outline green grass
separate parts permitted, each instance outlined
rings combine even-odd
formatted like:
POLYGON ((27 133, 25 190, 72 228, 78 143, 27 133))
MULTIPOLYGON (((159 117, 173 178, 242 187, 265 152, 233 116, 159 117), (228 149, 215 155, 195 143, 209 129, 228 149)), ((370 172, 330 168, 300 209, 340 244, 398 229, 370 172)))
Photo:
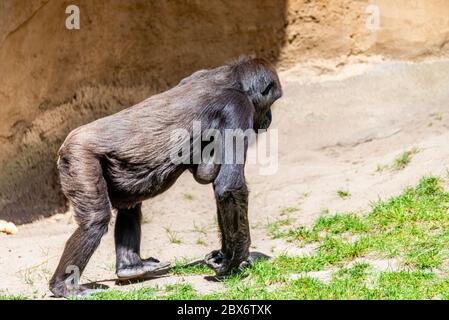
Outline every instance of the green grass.
POLYGON ((376 168, 376 172, 382 172, 389 169, 390 167, 389 165, 383 164, 378 164, 376 168))
POLYGON ((85 298, 91 300, 156 300, 160 299, 173 300, 186 300, 197 299, 198 295, 190 284, 186 283, 176 283, 178 284, 167 285, 162 288, 156 288, 150 287, 134 290, 127 291, 115 290, 110 290, 96 293, 92 295, 85 298))
POLYGON ((345 190, 337 190, 336 192, 337 196, 338 196, 343 199, 346 198, 350 197, 350 195, 351 195, 349 191, 345 190))
POLYGON ((410 163, 412 156, 419 152, 420 151, 416 148, 412 148, 411 150, 403 152, 403 153, 396 158, 395 159, 393 163, 392 168, 394 170, 401 170, 403 169, 410 163))
POLYGON ((0 294, 0 300, 27 300, 28 298, 24 296, 20 295, 14 295, 0 294))
POLYGON ((291 217, 291 214, 296 212, 300 210, 299 209, 295 207, 288 207, 284 208, 281 208, 279 211, 280 217, 273 221, 267 224, 266 227, 271 238, 274 239, 282 237, 283 233, 283 229, 284 229, 288 226, 292 225, 295 219, 291 217))
POLYGON ((289 226, 293 223, 293 219, 289 217, 284 217, 286 218, 281 218, 267 224, 267 226, 268 232, 272 239, 282 238, 284 234, 283 229, 284 227, 289 226))
POLYGON ((406 151, 405 151, 399 155, 394 159, 392 164, 388 165, 382 164, 378 164, 376 170, 378 172, 382 172, 386 170, 399 171, 407 167, 407 166, 411 161, 413 156, 419 152, 420 150, 415 147, 410 150, 406 151))
MULTIPOLYGON (((106 291, 91 297, 95 299, 348 299, 449 299, 449 193, 444 191, 438 178, 424 177, 415 188, 408 188, 400 195, 389 200, 372 204, 372 209, 365 214, 338 214, 320 217, 311 227, 293 228, 285 218, 275 222, 269 229, 277 238, 284 238, 300 246, 312 243, 318 247, 313 253, 305 256, 292 256, 282 255, 267 261, 260 261, 240 274, 235 274, 223 280, 224 290, 208 294, 199 294, 188 282, 160 288, 147 288, 126 292, 114 290, 106 291), (369 259, 392 259, 398 262, 399 269, 391 270, 377 270, 368 263, 369 259), (314 277, 309 273, 322 270, 331 272, 331 278, 328 282, 314 277), (364 263, 357 263, 355 259, 364 257, 364 263)), ((185 267, 184 263, 175 264, 172 273, 178 275, 210 275, 211 271, 203 267, 185 267)))
POLYGON ((287 215, 294 212, 297 212, 299 209, 295 207, 285 207, 287 208, 283 208, 280 210, 280 214, 283 215, 287 215))
POLYGON ((203 265, 196 265, 192 266, 188 265, 188 261, 184 260, 178 260, 180 261, 176 261, 170 271, 173 275, 213 275, 213 271, 207 267, 203 265))
POLYGON ((193 200, 194 198, 195 197, 191 194, 186 193, 185 195, 184 193, 184 199, 189 200, 193 200))
POLYGON ((177 232, 173 231, 169 228, 168 227, 164 227, 164 229, 167 235, 170 242, 171 243, 176 244, 180 244, 182 243, 181 239, 178 238, 177 232))
POLYGON ((203 239, 199 238, 198 238, 195 243, 198 245, 206 245, 206 243, 203 239))
POLYGON ((443 120, 443 115, 440 113, 432 113, 431 116, 434 120, 441 121, 443 120))
MULTIPOLYGON (((151 287, 141 288, 141 289, 125 291, 126 290, 111 290, 101 291, 91 295, 84 297, 84 299, 95 300, 153 300, 158 298, 159 289, 151 287)), ((76 297, 72 299, 77 299, 76 297)))

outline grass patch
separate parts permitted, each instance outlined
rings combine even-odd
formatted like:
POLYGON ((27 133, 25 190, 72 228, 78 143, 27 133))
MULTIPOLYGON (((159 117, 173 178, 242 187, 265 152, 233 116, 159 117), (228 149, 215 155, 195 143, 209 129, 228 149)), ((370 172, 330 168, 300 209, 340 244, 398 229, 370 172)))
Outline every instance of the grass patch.
POLYGON ((191 194, 186 193, 185 195, 184 193, 184 199, 189 200, 193 200, 194 198, 195 197, 191 194))
POLYGON ((378 164, 376 170, 378 172, 382 172, 387 170, 398 171, 399 171, 407 167, 407 166, 411 161, 413 156, 419 152, 420 150, 415 147, 410 150, 406 151, 405 151, 394 159, 392 164, 388 165, 386 165, 378 164))
POLYGON ((389 165, 383 164, 378 164, 376 168, 376 172, 382 172, 389 169, 390 167, 389 165))
POLYGON ((287 208, 283 208, 280 210, 280 214, 283 215, 287 215, 294 212, 298 211, 299 209, 295 207, 285 207, 287 208))
POLYGON ((199 238, 198 238, 195 243, 198 245, 204 245, 202 246, 206 245, 206 243, 203 239, 199 238))
POLYGON ((284 229, 286 229, 286 227, 291 226, 295 219, 291 217, 291 213, 297 212, 299 209, 295 207, 288 207, 280 209, 280 218, 277 219, 267 224, 266 227, 271 238, 274 239, 282 237, 284 233, 284 229))
POLYGON ((337 196, 343 199, 346 198, 350 197, 350 195, 351 195, 349 191, 345 190, 337 190, 336 192, 337 196))
POLYGON ((408 188, 403 194, 388 201, 381 201, 372 205, 372 210, 368 215, 342 214, 319 218, 311 228, 299 228, 284 232, 281 236, 300 241, 313 242, 319 242, 317 256, 329 265, 358 257, 368 253, 373 253, 385 257, 398 257, 406 265, 416 269, 439 268, 447 256, 446 248, 449 248, 449 216, 447 211, 449 206, 449 194, 443 191, 437 178, 429 177, 422 179, 416 188, 408 188), (357 239, 349 242, 348 239, 357 239))
MULTIPOLYGON (((408 188, 400 195, 389 200, 374 203, 369 213, 363 215, 355 214, 338 214, 317 219, 313 226, 287 229, 290 222, 283 219, 271 224, 275 236, 284 238, 301 246, 307 243, 314 243, 318 246, 314 253, 304 256, 292 256, 282 255, 267 261, 261 261, 247 269, 243 273, 230 276, 223 280, 225 291, 206 294, 200 294, 189 284, 183 283, 156 289, 147 288, 125 293, 114 291, 107 291, 92 298, 146 299, 369 299, 449 299, 449 213, 449 193, 444 191, 438 178, 426 177, 421 179, 416 188, 408 188), (398 261, 399 269, 395 271, 375 270, 369 263, 353 263, 359 257, 381 259, 394 259, 398 261), (331 280, 324 281, 312 276, 310 272, 323 271, 331 272, 331 280)), ((187 267, 181 263, 171 272, 178 275, 197 274, 207 275, 212 272, 204 267, 187 267)))
MULTIPOLYGON (((160 291, 156 288, 150 287, 146 287, 148 288, 143 288, 135 290, 126 291, 118 290, 111 290, 101 291, 85 297, 80 299, 93 300, 150 300, 157 299, 160 291)), ((77 299, 76 297, 72 299, 77 299)))
POLYGON ((275 239, 283 237, 285 233, 286 232, 282 230, 286 228, 285 227, 289 226, 293 223, 293 219, 289 217, 284 217, 286 218, 281 218, 267 224, 268 233, 272 239, 275 239))
POLYGON ((28 298, 22 295, 14 295, 0 294, 0 300, 27 300, 28 298))
POLYGON ((169 300, 186 300, 199 299, 200 297, 191 285, 187 283, 176 283, 178 284, 167 285, 161 288, 151 288, 153 287, 132 290, 128 291, 114 290, 109 290, 100 292, 81 298, 85 300, 162 300, 160 299, 169 300))
POLYGON ((170 228, 166 227, 164 229, 167 235, 170 242, 171 243, 176 244, 180 244, 182 243, 181 239, 178 238, 177 232, 171 230, 170 228))
POLYGON ((172 268, 170 269, 170 273, 174 275, 213 275, 213 271, 211 269, 204 265, 189 265, 189 262, 188 262, 184 260, 179 260, 181 261, 176 261, 172 268))
POLYGON ((420 151, 416 148, 412 148, 411 150, 403 152, 403 153, 396 158, 395 159, 393 163, 392 168, 394 170, 401 170, 403 169, 410 163, 412 156, 419 152, 420 151))
POLYGON ((440 113, 432 113, 431 116, 434 120, 438 121, 442 121, 443 119, 443 115, 440 113))
POLYGON ((207 235, 207 228, 205 226, 201 226, 197 225, 194 221, 193 226, 194 224, 193 230, 194 232, 199 233, 205 235, 207 235))

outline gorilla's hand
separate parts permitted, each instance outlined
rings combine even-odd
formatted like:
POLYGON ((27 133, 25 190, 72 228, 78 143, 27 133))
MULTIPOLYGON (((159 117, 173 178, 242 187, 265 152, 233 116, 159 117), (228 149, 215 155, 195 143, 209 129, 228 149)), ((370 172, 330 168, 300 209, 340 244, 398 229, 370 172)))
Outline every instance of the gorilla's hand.
POLYGON ((253 265, 256 261, 261 260, 267 260, 271 258, 269 256, 259 252, 250 252, 247 258, 238 260, 236 259, 231 260, 227 259, 221 250, 214 250, 205 256, 204 260, 206 264, 215 271, 217 276, 219 277, 227 275, 235 271, 243 271, 247 267, 253 265))

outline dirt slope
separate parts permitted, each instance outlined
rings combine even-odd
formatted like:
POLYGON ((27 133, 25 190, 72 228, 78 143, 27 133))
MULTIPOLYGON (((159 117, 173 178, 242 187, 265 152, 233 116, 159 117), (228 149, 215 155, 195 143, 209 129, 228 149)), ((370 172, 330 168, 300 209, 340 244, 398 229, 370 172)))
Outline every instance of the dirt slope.
MULTIPOLYGON (((273 128, 279 128, 279 171, 273 176, 259 176, 257 166, 248 165, 247 175, 250 186, 250 216, 254 249, 273 255, 285 252, 292 254, 305 254, 309 249, 299 249, 280 240, 269 240, 265 224, 280 217, 280 211, 288 207, 298 208, 291 215, 297 225, 310 223, 320 215, 340 211, 361 211, 368 207, 369 202, 399 193, 403 187, 416 183, 421 176, 428 174, 446 174, 449 162, 449 60, 444 60, 415 63, 388 61, 376 58, 354 60, 318 60, 299 65, 281 74, 285 95, 275 106, 273 128), (396 156, 414 147, 420 150, 403 170, 389 170, 377 171, 378 166, 391 164, 396 156), (340 199, 335 192, 340 189, 347 190, 352 194, 348 199, 340 199)), ((184 257, 191 259, 201 257, 210 250, 217 248, 218 244, 215 222, 215 207, 210 186, 197 185, 189 175, 183 175, 175 186, 164 195, 146 202, 144 206, 145 222, 143 226, 143 254, 171 261, 184 257)), ((22 226, 16 236, 0 236, 0 289, 10 293, 24 293, 28 296, 48 298, 49 294, 46 287, 66 240, 75 227, 71 215, 67 213, 22 226)), ((114 264, 113 235, 110 230, 87 268, 83 281, 104 280, 104 284, 114 287, 114 264)), ((171 277, 148 281, 134 286, 149 286, 188 280, 200 291, 220 290, 220 284, 209 282, 200 276, 190 277, 171 277)))

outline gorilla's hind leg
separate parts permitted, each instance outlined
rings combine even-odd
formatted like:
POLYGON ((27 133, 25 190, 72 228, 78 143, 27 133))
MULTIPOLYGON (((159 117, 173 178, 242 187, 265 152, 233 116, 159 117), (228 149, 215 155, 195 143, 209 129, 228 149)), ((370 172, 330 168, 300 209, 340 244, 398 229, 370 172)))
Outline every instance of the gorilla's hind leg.
POLYGON ((81 151, 74 155, 63 149, 58 165, 60 173, 62 189, 72 204, 78 227, 66 243, 64 251, 57 268, 50 282, 50 289, 57 297, 64 297, 86 293, 86 289, 77 282, 92 255, 100 243, 102 236, 107 232, 111 214, 111 207, 107 191, 107 186, 102 174, 101 165, 94 155, 81 151))
POLYGON ((140 254, 141 230, 141 221, 142 217, 141 208, 141 204, 137 204, 136 206, 130 209, 119 209, 117 215, 115 230, 116 260, 116 269, 117 277, 121 280, 127 280, 139 278, 149 274, 152 272, 158 271, 169 266, 169 263, 162 263, 155 258, 141 259, 140 254))
POLYGON ((79 277, 86 266, 88 261, 99 244, 102 237, 107 232, 107 223, 100 225, 95 225, 89 228, 78 227, 66 244, 64 252, 60 262, 50 282, 50 289, 56 297, 67 297, 73 295, 82 295, 90 292, 90 289, 78 283, 79 277), (73 276, 73 280, 69 278, 73 276))

